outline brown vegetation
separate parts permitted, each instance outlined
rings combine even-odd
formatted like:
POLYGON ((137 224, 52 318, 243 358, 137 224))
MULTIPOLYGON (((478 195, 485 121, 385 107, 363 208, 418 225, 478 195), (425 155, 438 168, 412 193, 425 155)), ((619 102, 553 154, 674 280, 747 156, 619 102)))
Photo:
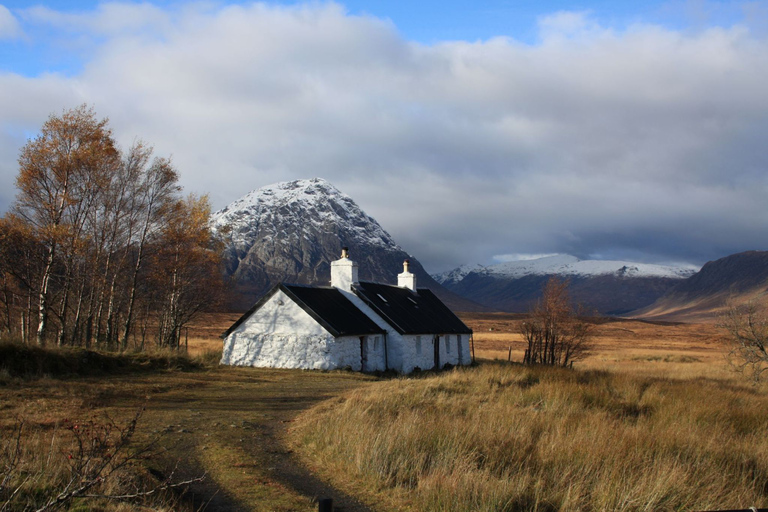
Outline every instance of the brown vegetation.
POLYGON ((520 332, 527 345, 523 361, 526 365, 537 364, 566 367, 587 354, 593 324, 578 314, 571 302, 568 291, 568 282, 552 277, 543 285, 541 298, 536 302, 527 318, 521 323, 520 332))
MULTIPOLYGON (((730 370, 726 361, 727 351, 723 339, 723 332, 712 324, 690 324, 602 318, 594 320, 589 353, 575 364, 573 368, 606 370, 613 372, 668 378, 690 378, 705 377, 729 380, 737 377, 730 370)), ((474 330, 473 338, 476 356, 482 360, 501 360, 522 363, 527 345, 519 332, 526 315, 501 313, 474 313, 462 315, 462 319, 474 330)))
POLYGON ((96 346, 113 349, 141 348, 150 340, 167 347, 178 347, 182 329, 194 316, 217 302, 223 284, 219 269, 221 249, 208 228, 209 207, 206 197, 179 197, 178 174, 168 159, 152 158, 152 149, 139 141, 123 153, 117 147, 106 120, 98 120, 92 110, 84 106, 50 117, 37 137, 23 147, 19 158, 18 193, 11 212, 0 219, 0 338, 21 339, 42 346, 54 340, 58 346, 96 346))
MULTIPOLYGON (((88 494, 136 494, 136 490, 158 488, 172 476, 175 483, 206 474, 206 481, 192 484, 183 496, 169 492, 159 496, 136 496, 119 503, 104 497, 75 498, 71 510, 147 510, 146 506, 161 510, 240 510, 309 511, 318 509, 313 497, 331 495, 341 504, 355 501, 334 492, 296 464, 281 440, 283 430, 300 410, 349 389, 372 382, 375 378, 351 372, 317 372, 240 368, 218 368, 211 357, 186 360, 176 351, 165 351, 158 356, 150 354, 121 355, 103 352, 93 363, 104 371, 83 367, 74 372, 57 363, 31 364, 26 377, 17 376, 0 367, 0 440, 12 440, 19 423, 23 422, 24 467, 32 470, 29 490, 49 495, 68 480, 73 425, 128 425, 138 408, 145 407, 134 434, 135 446, 142 447, 158 437, 156 455, 118 473, 119 478, 88 494)), ((87 351, 45 348, 48 358, 78 359, 87 351)), ((37 347, 21 347, 37 354, 37 347)))
POLYGON ((104 422, 108 415, 123 425, 143 403, 147 407, 139 426, 139 442, 162 433, 166 454, 148 466, 161 477, 140 469, 125 481, 156 486, 180 460, 180 480, 206 473, 206 482, 191 487, 186 499, 167 494, 168 501, 135 500, 118 508, 101 501, 85 502, 92 508, 127 510, 148 504, 197 508, 212 498, 211 507, 232 510, 316 510, 311 497, 340 496, 299 467, 292 450, 336 487, 375 504, 375 510, 443 510, 608 509, 639 510, 766 506, 768 499, 759 484, 766 481, 766 389, 753 386, 727 370, 721 334, 713 325, 667 324, 619 320, 594 320, 592 351, 570 371, 507 364, 507 357, 521 363, 526 345, 519 331, 524 315, 473 313, 461 318, 473 328, 476 356, 486 360, 481 367, 413 378, 379 381, 371 376, 342 372, 315 372, 216 367, 221 332, 240 316, 236 313, 205 313, 193 319, 183 331, 191 352, 206 357, 185 362, 177 350, 151 362, 150 354, 93 356, 94 370, 76 366, 84 351, 62 350, 60 359, 32 367, 25 379, 0 367, 0 432, 6 440, 21 418, 39 461, 49 453, 51 436, 63 432, 63 419, 104 422), (295 422, 294 415, 325 398, 330 400, 295 422), (283 439, 284 428, 296 426, 289 449, 283 439))
POLYGON ((763 375, 768 369, 768 316, 764 307, 754 300, 743 304, 730 304, 728 309, 721 317, 721 326, 727 333, 725 338, 729 351, 729 361, 736 370, 752 378, 756 382, 760 381, 763 375))
POLYGON ((369 497, 382 503, 381 510, 508 511, 520 510, 695 510, 744 508, 768 503, 768 397, 764 391, 712 381, 679 381, 596 372, 486 363, 482 366, 419 379, 399 379, 354 391, 303 414, 293 429, 293 438, 309 462, 332 481, 361 488, 369 497))

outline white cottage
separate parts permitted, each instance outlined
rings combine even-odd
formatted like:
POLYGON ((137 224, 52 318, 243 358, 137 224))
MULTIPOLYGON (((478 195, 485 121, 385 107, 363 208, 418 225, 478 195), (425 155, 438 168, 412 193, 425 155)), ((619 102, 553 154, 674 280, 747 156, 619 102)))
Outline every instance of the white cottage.
POLYGON ((471 361, 469 341, 472 331, 428 289, 416 289, 416 276, 409 272, 407 259, 402 273, 398 275, 398 286, 358 281, 358 265, 350 259, 345 247, 341 259, 331 263, 331 287, 279 284, 273 288, 223 334, 224 344, 222 364, 247 366, 328 370, 349 367, 356 371, 393 370, 407 374, 416 369, 442 368, 448 365, 469 365, 471 361))

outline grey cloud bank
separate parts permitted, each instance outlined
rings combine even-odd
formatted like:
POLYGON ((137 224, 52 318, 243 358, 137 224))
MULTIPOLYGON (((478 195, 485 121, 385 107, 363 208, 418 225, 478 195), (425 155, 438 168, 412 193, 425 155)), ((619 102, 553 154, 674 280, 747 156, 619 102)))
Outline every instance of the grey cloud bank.
POLYGON ((48 29, 54 38, 71 39, 84 55, 83 70, 71 77, 51 73, 27 78, 6 70, 0 73, 0 211, 12 202, 18 150, 49 114, 86 102, 108 118, 120 142, 127 147, 138 136, 154 145, 158 155, 172 155, 187 191, 209 194, 216 209, 254 189, 278 181, 321 176, 349 195, 433 272, 467 263, 492 263, 496 254, 569 253, 578 256, 658 262, 679 261, 698 263, 747 249, 765 249, 768 232, 768 88, 768 42, 745 26, 678 32, 651 25, 635 25, 619 32, 599 25, 582 13, 558 13, 540 20, 538 42, 530 46, 505 37, 477 42, 452 41, 429 46, 406 41, 391 23, 370 17, 350 16, 337 3, 289 7, 248 6, 159 8, 150 5, 105 5, 91 13, 69 16, 45 9, 0 13, 0 26, 13 27, 14 34, 48 29))

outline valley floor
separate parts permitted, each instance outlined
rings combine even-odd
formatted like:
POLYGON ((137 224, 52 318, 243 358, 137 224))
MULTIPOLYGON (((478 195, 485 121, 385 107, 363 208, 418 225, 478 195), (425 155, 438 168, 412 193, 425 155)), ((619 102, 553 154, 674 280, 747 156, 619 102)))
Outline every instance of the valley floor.
MULTIPOLYGON (((340 479, 334 488, 309 472, 303 464, 313 465, 315 474, 323 474, 322 461, 295 454, 289 446, 296 446, 296 434, 289 440, 296 416, 309 417, 303 412, 327 399, 342 400, 357 388, 388 386, 375 377, 348 372, 316 372, 238 368, 218 368, 195 371, 165 371, 94 378, 15 380, 0 382, 0 428, 5 436, 20 418, 31 432, 54 433, 65 418, 83 421, 92 418, 129 418, 141 405, 147 406, 139 427, 144 436, 163 433, 162 443, 170 448, 166 463, 178 459, 186 477, 206 473, 205 483, 194 486, 191 493, 192 510, 207 504, 207 510, 317 510, 316 497, 332 496, 340 510, 352 511, 370 509, 350 495, 373 495, 368 491, 358 492, 356 480, 340 479)), ((595 348, 588 358, 574 366, 578 369, 598 369, 647 378, 693 379, 704 377, 714 385, 744 386, 725 364, 725 351, 714 324, 668 324, 615 320, 598 325, 595 332, 595 348)), ((522 315, 498 314, 466 314, 462 319, 473 328, 476 358, 521 361, 523 346, 517 329, 522 315)), ((204 317, 185 337, 191 354, 221 349, 219 335, 239 314, 217 314, 204 317)))
MULTIPOLYGON (((592 349, 583 360, 575 363, 574 368, 604 370, 668 378, 688 378, 703 377, 730 380, 738 377, 731 371, 726 358, 727 348, 723 343, 721 330, 714 323, 701 323, 693 324, 620 319, 606 319, 594 327, 592 349)), ((464 322, 474 329, 475 354, 478 359, 501 360, 522 361, 525 344, 518 331, 524 315, 504 313, 468 313, 461 316, 464 322)))

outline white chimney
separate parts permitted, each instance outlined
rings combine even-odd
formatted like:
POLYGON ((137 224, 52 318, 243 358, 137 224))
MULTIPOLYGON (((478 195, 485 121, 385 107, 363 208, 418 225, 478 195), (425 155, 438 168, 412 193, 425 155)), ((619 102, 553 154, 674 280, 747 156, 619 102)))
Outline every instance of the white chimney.
POLYGON ((358 265, 353 261, 349 259, 347 246, 342 248, 341 259, 331 262, 331 286, 347 291, 352 291, 352 285, 358 284, 358 265))
POLYGON ((398 286, 401 287, 407 288, 413 291, 416 291, 416 276, 409 271, 409 260, 406 259, 404 262, 404 270, 402 274, 398 274, 398 286))

